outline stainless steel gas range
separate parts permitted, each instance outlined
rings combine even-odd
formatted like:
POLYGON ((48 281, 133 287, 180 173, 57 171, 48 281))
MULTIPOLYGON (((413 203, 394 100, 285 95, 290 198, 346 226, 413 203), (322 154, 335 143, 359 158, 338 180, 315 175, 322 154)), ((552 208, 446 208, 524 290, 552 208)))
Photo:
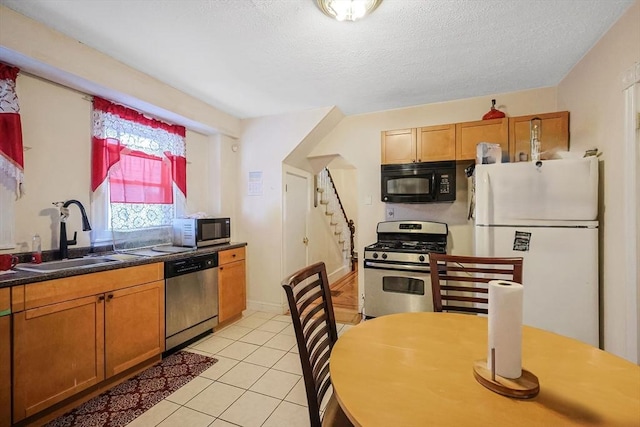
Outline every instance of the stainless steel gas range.
POLYGON ((364 280, 365 284, 364 313, 366 317, 375 317, 393 313, 427 311, 433 311, 433 306, 428 253, 432 252, 446 253, 448 226, 444 223, 421 221, 389 221, 379 223, 377 227, 378 242, 364 248, 364 280))

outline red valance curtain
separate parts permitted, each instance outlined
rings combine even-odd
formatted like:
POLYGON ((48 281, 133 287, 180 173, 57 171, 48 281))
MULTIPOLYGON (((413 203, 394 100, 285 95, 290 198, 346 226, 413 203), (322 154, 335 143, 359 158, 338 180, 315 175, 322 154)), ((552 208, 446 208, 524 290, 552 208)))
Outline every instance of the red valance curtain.
POLYGON ((94 192, 110 176, 109 181, 111 185, 111 202, 142 203, 172 203, 171 181, 173 181, 181 192, 186 196, 186 183, 185 128, 147 117, 134 110, 94 96, 92 148, 92 170, 91 187, 94 192))
POLYGON ((0 63, 0 172, 6 174, 10 178, 15 181, 17 195, 20 197, 23 191, 22 186, 24 179, 24 170, 23 147, 21 127, 21 123, 18 100, 15 88, 19 68, 0 63))

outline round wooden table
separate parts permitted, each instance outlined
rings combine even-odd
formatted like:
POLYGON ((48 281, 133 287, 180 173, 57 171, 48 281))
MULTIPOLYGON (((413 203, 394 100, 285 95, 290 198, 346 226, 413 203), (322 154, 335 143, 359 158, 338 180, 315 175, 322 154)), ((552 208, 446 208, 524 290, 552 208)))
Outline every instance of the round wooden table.
POLYGON ((530 327, 523 327, 522 366, 537 376, 540 383, 540 393, 534 399, 522 400, 502 396, 487 389, 476 381, 473 374, 473 361, 487 358, 487 318, 472 315, 441 313, 405 313, 385 316, 370 320, 350 329, 339 338, 331 354, 330 371, 335 394, 338 401, 354 425, 366 427, 453 426, 563 426, 567 425, 640 426, 640 367, 623 359, 573 339, 530 327))

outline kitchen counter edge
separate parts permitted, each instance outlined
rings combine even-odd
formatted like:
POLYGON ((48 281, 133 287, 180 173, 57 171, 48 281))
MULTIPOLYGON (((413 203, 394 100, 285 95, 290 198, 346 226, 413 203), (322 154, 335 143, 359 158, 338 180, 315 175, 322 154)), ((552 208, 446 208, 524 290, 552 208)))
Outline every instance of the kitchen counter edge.
MULTIPOLYGON (((67 277, 82 275, 98 272, 142 265, 160 262, 172 261, 189 258, 193 256, 199 256, 247 246, 247 242, 232 242, 232 243, 196 249, 192 251, 169 254, 152 257, 140 257, 137 259, 122 261, 115 261, 103 264, 78 268, 72 268, 50 272, 40 272, 18 271, 11 273, 0 275, 0 288, 29 284, 67 277)), ((109 255, 100 253, 100 255, 109 255)))

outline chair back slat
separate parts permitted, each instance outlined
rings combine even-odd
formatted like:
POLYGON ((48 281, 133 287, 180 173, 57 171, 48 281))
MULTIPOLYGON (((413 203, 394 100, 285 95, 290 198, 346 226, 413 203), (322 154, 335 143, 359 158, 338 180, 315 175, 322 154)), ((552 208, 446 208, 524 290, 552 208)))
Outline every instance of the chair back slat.
POLYGON ((298 308, 297 311, 301 314, 305 314, 309 307, 313 305, 318 303, 318 301, 322 301, 322 294, 320 290, 316 289, 317 290, 311 290, 305 293, 299 293, 300 297, 297 300, 297 304, 298 308))
MULTIPOLYGON (((468 286, 458 286, 442 285, 440 286, 441 290, 450 291, 455 291, 464 292, 468 290, 468 286)), ((477 286, 474 292, 479 293, 488 293, 488 288, 478 287, 477 286)))
POLYGON ((302 320, 302 324, 303 330, 307 330, 307 326, 316 316, 320 316, 324 317, 323 312, 324 314, 325 307, 323 303, 316 303, 316 305, 314 306, 309 310, 304 313, 306 317, 302 320))
POLYGON ((486 308, 474 307, 470 307, 450 305, 442 305, 442 310, 439 311, 452 312, 468 313, 479 314, 488 314, 488 309, 486 308))
POLYGON ((488 282, 496 279, 507 280, 522 283, 523 265, 523 257, 481 257, 463 256, 429 253, 434 311, 444 311, 483 314, 488 314, 488 282))
POLYGON ((283 281, 282 285, 286 293, 301 362, 306 393, 311 427, 321 427, 320 405, 331 384, 329 372, 329 359, 331 351, 337 339, 337 331, 328 280, 324 263, 319 262, 300 270, 283 281))

